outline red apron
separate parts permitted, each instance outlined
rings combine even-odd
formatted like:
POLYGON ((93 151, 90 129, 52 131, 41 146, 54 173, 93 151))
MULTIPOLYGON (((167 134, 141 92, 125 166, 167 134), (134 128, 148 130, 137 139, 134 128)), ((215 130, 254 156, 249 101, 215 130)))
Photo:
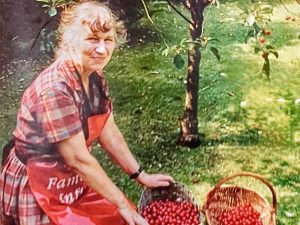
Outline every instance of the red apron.
MULTIPOLYGON (((31 190, 38 203, 54 224, 61 225, 77 225, 125 225, 126 223, 119 213, 117 207, 105 199, 100 195, 88 187, 86 185, 76 173, 75 173, 67 166, 62 158, 58 156, 45 156, 36 158, 29 159, 27 163, 27 169, 31 190)), ((96 115, 88 118, 89 137, 87 141, 87 146, 90 146, 99 136, 111 112, 104 114, 96 115)))

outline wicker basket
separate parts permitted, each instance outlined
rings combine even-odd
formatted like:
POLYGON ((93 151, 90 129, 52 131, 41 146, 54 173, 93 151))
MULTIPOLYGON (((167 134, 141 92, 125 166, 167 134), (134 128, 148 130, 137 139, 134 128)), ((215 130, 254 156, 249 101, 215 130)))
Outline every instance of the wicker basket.
POLYGON ((195 205, 197 206, 191 194, 186 187, 182 184, 176 183, 174 183, 166 187, 149 188, 145 188, 142 193, 140 199, 138 203, 138 212, 141 214, 145 206, 156 200, 167 200, 183 202, 191 202, 195 205))
POLYGON ((277 200, 275 191, 272 185, 266 180, 260 176, 256 174, 246 172, 242 172, 227 177, 219 181, 211 191, 206 195, 206 199, 204 203, 202 208, 206 216, 207 224, 210 225, 220 225, 220 223, 217 219, 219 215, 228 210, 238 205, 244 205, 249 204, 260 214, 260 218, 263 225, 276 225, 276 220, 277 200), (270 190, 272 194, 272 199, 273 203, 271 207, 265 198, 253 190, 245 188, 240 187, 235 185, 226 185, 225 183, 233 178, 243 176, 252 177, 260 181, 266 185, 270 190))

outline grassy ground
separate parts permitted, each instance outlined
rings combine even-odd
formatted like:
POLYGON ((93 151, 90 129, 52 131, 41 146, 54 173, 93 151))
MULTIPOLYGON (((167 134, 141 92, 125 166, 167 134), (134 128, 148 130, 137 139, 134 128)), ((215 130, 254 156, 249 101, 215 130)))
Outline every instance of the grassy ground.
MULTIPOLYGON (((295 22, 284 18, 292 12, 299 15, 300 7, 297 3, 287 3, 288 11, 280 4, 274 6, 274 12, 267 24, 262 24, 273 31, 267 41, 275 47, 279 54, 279 58, 270 57, 271 69, 271 80, 260 74, 263 63, 261 56, 254 53, 252 45, 243 43, 248 29, 244 24, 243 18, 235 0, 220 4, 220 10, 213 7, 206 10, 204 35, 221 40, 213 45, 219 49, 222 61, 218 62, 210 51, 204 50, 201 65, 199 108, 199 130, 207 135, 205 145, 195 149, 179 148, 175 143, 179 130, 179 119, 182 114, 185 95, 185 81, 186 69, 178 70, 172 64, 172 55, 162 57, 162 51, 168 46, 176 44, 187 35, 187 24, 163 3, 152 8, 151 14, 155 27, 146 19, 139 20, 131 26, 143 28, 143 33, 138 41, 134 39, 117 52, 106 70, 106 74, 110 87, 110 92, 114 102, 115 118, 131 149, 147 171, 169 173, 179 182, 186 184, 193 194, 200 206, 203 202, 206 193, 222 178, 236 172, 247 171, 257 173, 269 180, 275 188, 278 199, 278 209, 277 224, 300 225, 300 154, 300 104, 295 103, 300 97, 299 87, 300 83, 300 46, 298 36, 300 20, 297 16, 295 22)), ((0 93, 3 99, 1 117, 1 144, 7 139, 14 125, 16 110, 18 106, 19 94, 28 85, 30 78, 23 81, 24 73, 20 72, 25 68, 33 68, 24 64, 13 79, 7 78, 7 82, 23 86, 20 90, 15 88, 2 89, 0 93)), ((141 189, 109 161, 106 155, 95 150, 94 153, 116 183, 137 203, 141 189)), ((234 182, 253 188, 272 202, 270 190, 259 181, 249 178, 234 179, 234 182)))
MULTIPOLYGON (((245 35, 249 28, 243 25, 243 19, 235 3, 221 4, 220 9, 213 8, 206 10, 205 35, 219 39, 221 43, 214 43, 221 53, 221 63, 217 61, 209 50, 204 50, 201 66, 199 128, 207 136, 205 146, 192 150, 176 147, 175 142, 178 132, 178 119, 182 114, 184 99, 185 70, 178 71, 172 64, 172 57, 162 57, 162 50, 166 47, 160 36, 153 36, 150 31, 139 43, 119 51, 107 70, 112 95, 115 100, 115 111, 117 121, 124 133, 132 150, 148 170, 155 172, 161 171, 172 174, 178 181, 186 184, 192 191, 200 205, 202 203, 208 190, 215 185, 218 180, 235 172, 250 171, 267 178, 274 186, 278 199, 278 224, 300 224, 299 188, 300 176, 298 171, 300 167, 299 146, 299 106, 294 101, 299 98, 300 72, 300 49, 298 36, 299 28, 299 18, 294 22, 284 19, 290 13, 281 5, 276 5, 270 22, 263 25, 271 29, 272 33, 268 40, 278 51, 280 58, 270 57, 271 67, 271 80, 260 74, 263 63, 261 56, 254 53, 252 45, 244 43, 245 35)), ((176 44, 187 35, 186 24, 166 8, 161 6, 152 16, 156 26, 161 32, 167 45, 176 44)), ((254 179, 247 178, 234 181, 244 183, 263 194, 271 201, 270 192, 266 186, 254 179)), ((139 190, 125 176, 116 180, 130 195, 134 199, 138 199, 139 190)), ((292 10, 299 9, 299 5, 287 4, 288 8, 292 10)), ((139 21, 150 29, 154 30, 147 20, 139 21)))

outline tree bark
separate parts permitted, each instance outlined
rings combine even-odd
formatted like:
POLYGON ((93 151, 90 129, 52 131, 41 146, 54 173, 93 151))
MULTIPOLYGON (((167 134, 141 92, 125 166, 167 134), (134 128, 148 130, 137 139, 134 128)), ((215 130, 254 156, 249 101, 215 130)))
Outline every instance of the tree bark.
POLYGON ((198 134, 198 101, 200 66, 201 57, 200 44, 195 41, 199 41, 202 34, 203 26, 203 12, 206 6, 209 4, 208 1, 202 0, 189 0, 189 9, 191 13, 191 20, 194 25, 190 25, 190 38, 192 42, 189 47, 188 54, 188 68, 187 79, 186 92, 185 105, 184 109, 183 116, 180 121, 180 133, 177 142, 179 145, 194 148, 198 147, 202 142, 203 136, 198 134))

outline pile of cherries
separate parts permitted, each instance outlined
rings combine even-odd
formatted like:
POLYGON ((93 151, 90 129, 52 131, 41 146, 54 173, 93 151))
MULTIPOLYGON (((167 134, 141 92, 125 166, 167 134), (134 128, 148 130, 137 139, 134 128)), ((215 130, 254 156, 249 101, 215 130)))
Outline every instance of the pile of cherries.
POLYGON ((142 216, 148 221, 149 225, 200 225, 200 220, 199 211, 196 205, 190 202, 183 201, 159 200, 153 200, 150 204, 146 205, 142 211, 142 216))
POLYGON ((217 220, 219 223, 219 225, 263 225, 262 221, 261 221, 259 212, 256 211, 251 205, 252 204, 245 204, 247 205, 242 205, 236 206, 230 209, 223 212, 223 213, 218 216, 217 220))

